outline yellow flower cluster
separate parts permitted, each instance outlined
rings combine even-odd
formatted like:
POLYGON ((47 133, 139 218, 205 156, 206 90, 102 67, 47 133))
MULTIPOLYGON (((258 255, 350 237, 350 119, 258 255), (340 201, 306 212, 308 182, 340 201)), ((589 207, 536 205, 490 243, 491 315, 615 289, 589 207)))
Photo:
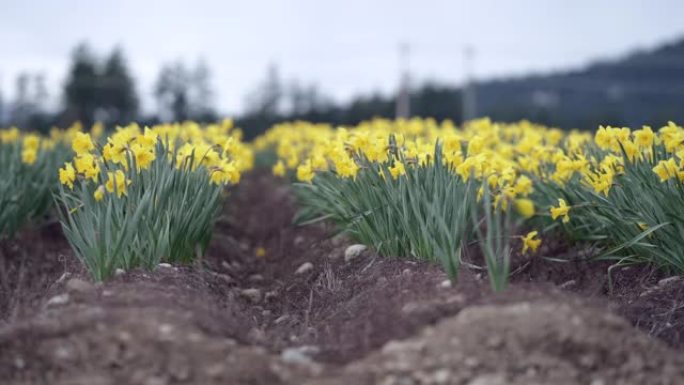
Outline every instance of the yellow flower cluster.
POLYGON ((80 123, 76 123, 64 131, 57 128, 52 129, 49 136, 40 135, 36 133, 22 131, 15 127, 4 129, 0 129, 0 145, 11 145, 17 143, 21 146, 21 162, 26 165, 30 166, 35 164, 41 151, 49 151, 54 150, 57 145, 70 142, 74 134, 78 132, 81 128, 80 123))
POLYGON ((661 161, 652 169, 663 181, 676 177, 684 181, 684 129, 671 122, 656 133, 649 127, 633 131, 627 128, 600 127, 592 140, 591 133, 574 130, 567 132, 523 121, 515 124, 492 123, 488 118, 469 122, 461 130, 448 121, 438 124, 433 119, 394 120, 377 119, 351 127, 341 127, 334 129, 330 125, 301 122, 285 123, 275 126, 255 142, 256 149, 274 148, 279 160, 274 169, 275 175, 284 175, 287 169, 295 170, 300 181, 310 182, 316 173, 332 170, 341 177, 354 178, 361 167, 354 158, 359 153, 372 162, 391 162, 392 176, 396 178, 406 172, 406 168, 418 164, 425 165, 433 161, 435 143, 438 139, 442 144, 442 161, 465 180, 472 176, 479 178, 486 177, 492 189, 496 188, 510 196, 525 196, 532 192, 533 187, 528 175, 555 182, 562 185, 577 175, 597 193, 608 195, 615 176, 623 172, 625 162, 652 161, 655 147, 662 145, 670 157, 661 161), (388 137, 395 135, 403 160, 392 159, 388 137))
MULTIPOLYGON (((392 120, 378 119, 361 123, 356 126, 334 128, 330 125, 301 122, 283 123, 275 126, 255 142, 256 149, 273 148, 278 158, 272 173, 282 177, 291 169, 300 181, 311 184, 317 173, 332 172, 338 177, 354 179, 367 162, 385 164, 393 180, 400 178, 412 167, 431 165, 435 160, 435 144, 440 143, 442 163, 464 181, 473 178, 487 183, 495 205, 505 209, 510 201, 521 216, 528 218, 536 214, 534 201, 530 199, 535 190, 535 183, 554 184, 562 189, 567 183, 577 183, 598 195, 608 196, 615 185, 615 177, 624 174, 627 164, 646 164, 662 183, 674 178, 684 182, 684 129, 672 122, 656 131, 647 126, 637 130, 621 127, 600 126, 595 134, 576 130, 564 131, 524 121, 511 124, 493 122, 486 118, 468 122, 460 129, 449 121, 439 123, 432 119, 413 118, 392 120)), ((563 199, 549 197, 558 201, 558 206, 546 206, 548 215, 565 223, 569 223, 572 206, 563 199)), ((526 249, 536 250, 531 236, 526 242, 526 249)), ((478 198, 485 192, 481 188, 478 198)))
POLYGON ((103 200, 105 191, 121 197, 126 191, 131 182, 128 174, 133 164, 136 172, 148 169, 161 154, 178 169, 194 171, 202 167, 208 172, 211 182, 218 185, 239 183, 241 172, 253 168, 253 156, 251 148, 241 141, 242 131, 234 129, 232 121, 227 119, 220 123, 203 126, 194 122, 163 124, 143 128, 134 123, 124 127, 118 127, 116 131, 98 144, 97 137, 102 134, 102 127, 96 124, 90 133, 76 132, 72 135, 71 146, 75 154, 74 158, 65 164, 59 171, 60 182, 71 189, 78 177, 96 183, 100 180, 104 180, 104 184, 97 188, 94 194, 96 200, 103 200), (107 165, 107 177, 101 179, 102 165, 107 165))

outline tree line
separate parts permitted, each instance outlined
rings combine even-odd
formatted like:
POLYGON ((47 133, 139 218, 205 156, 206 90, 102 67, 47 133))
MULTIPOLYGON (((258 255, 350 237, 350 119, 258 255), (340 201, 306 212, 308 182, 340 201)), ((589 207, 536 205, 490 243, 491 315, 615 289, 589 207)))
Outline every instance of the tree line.
MULTIPOLYGON (((203 122, 215 121, 221 118, 215 107, 214 92, 211 82, 211 72, 207 64, 200 59, 192 68, 179 61, 163 65, 152 88, 156 106, 155 112, 146 114, 141 111, 138 85, 131 73, 125 53, 119 46, 106 55, 99 56, 84 42, 73 50, 66 78, 61 91, 61 106, 55 111, 47 111, 48 92, 42 74, 21 73, 16 79, 14 100, 4 104, 0 94, 0 125, 14 125, 40 131, 47 131, 53 126, 64 127, 78 120, 87 127, 97 120, 111 127, 135 121, 150 124, 166 121, 193 120, 203 122), (8 106, 3 117, 3 104, 8 106)), ((274 63, 267 67, 265 76, 246 97, 246 110, 235 119, 248 138, 256 136, 276 122, 297 119, 336 124, 353 124, 377 116, 394 117, 396 96, 377 94, 358 96, 345 105, 337 104, 314 84, 304 84, 296 79, 283 79, 274 63)), ((416 89, 411 98, 413 114, 460 121, 460 90, 428 84, 416 89)))

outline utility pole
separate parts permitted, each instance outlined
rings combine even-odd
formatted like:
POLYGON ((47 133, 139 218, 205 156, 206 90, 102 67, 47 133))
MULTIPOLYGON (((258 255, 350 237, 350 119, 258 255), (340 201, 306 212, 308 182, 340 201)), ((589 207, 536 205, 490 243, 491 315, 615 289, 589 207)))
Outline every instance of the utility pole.
POLYGON ((397 118, 408 118, 410 115, 410 84, 409 65, 410 47, 406 42, 399 45, 399 56, 400 78, 400 86, 396 102, 396 109, 395 114, 397 118))
POLYGON ((477 117, 477 110, 475 89, 475 85, 473 77, 473 71, 475 52, 474 48, 471 46, 467 46, 463 48, 464 70, 464 79, 462 101, 462 106, 463 122, 468 121, 477 117))

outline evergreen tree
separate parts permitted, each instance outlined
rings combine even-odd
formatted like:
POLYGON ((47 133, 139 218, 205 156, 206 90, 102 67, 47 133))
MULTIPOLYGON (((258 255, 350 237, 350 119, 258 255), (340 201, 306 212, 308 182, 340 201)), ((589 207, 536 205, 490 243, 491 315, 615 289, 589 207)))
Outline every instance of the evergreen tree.
POLYGON ((138 98, 135 89, 134 81, 130 75, 123 52, 120 48, 115 48, 105 62, 103 72, 101 77, 102 89, 101 102, 102 106, 108 113, 108 121, 114 123, 120 124, 129 122, 135 120, 138 110, 138 98))
POLYGON ((74 51, 72 55, 72 63, 65 86, 65 118, 69 121, 79 120, 87 126, 90 126, 93 122, 95 117, 95 113, 100 103, 101 90, 96 60, 87 44, 81 43, 74 51))

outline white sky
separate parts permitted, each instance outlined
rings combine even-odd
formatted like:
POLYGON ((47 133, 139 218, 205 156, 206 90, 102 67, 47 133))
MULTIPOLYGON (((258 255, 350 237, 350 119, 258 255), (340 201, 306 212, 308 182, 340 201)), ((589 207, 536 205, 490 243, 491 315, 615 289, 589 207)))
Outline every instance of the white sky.
POLYGON ((232 114, 242 111, 246 94, 264 77, 268 63, 277 62, 283 79, 296 78, 305 83, 314 82, 338 101, 344 101, 356 94, 374 91, 389 92, 395 89, 399 78, 398 49, 400 42, 407 42, 411 48, 410 66, 414 82, 430 79, 457 84, 463 80, 463 48, 467 45, 475 47, 474 75, 480 79, 576 67, 596 58, 613 58, 636 48, 648 48, 684 36, 684 1, 590 0, 527 0, 523 1, 491 0, 470 1, 348 0, 343 1, 305 0, 186 1, 102 0, 0 0, 0 87, 6 100, 12 96, 15 76, 22 70, 43 72, 46 76, 53 103, 58 103, 72 48, 80 41, 88 41, 97 53, 106 53, 117 44, 124 48, 146 110, 153 110, 152 85, 162 64, 179 59, 193 65, 198 57, 204 58, 212 70, 217 107, 221 113, 232 114))

